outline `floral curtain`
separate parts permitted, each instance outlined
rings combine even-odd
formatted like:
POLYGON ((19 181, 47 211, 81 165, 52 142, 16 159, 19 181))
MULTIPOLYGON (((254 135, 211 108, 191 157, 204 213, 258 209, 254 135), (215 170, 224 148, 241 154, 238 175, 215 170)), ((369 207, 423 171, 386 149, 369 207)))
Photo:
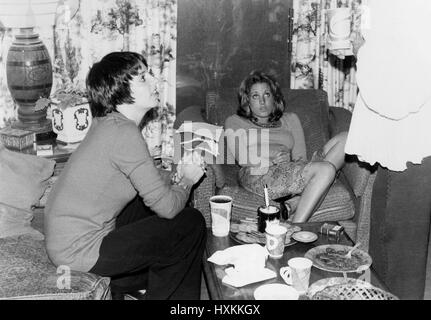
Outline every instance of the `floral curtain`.
MULTIPOLYGON (((175 110, 176 90, 175 86, 176 72, 177 7, 177 0, 59 0, 55 28, 40 28, 36 29, 49 51, 53 62, 54 76, 53 92, 59 89, 72 90, 85 90, 85 77, 92 64, 108 53, 114 51, 135 51, 143 54, 147 59, 151 71, 157 80, 157 88, 160 100, 160 118, 157 122, 150 125, 151 129, 144 129, 143 133, 150 143, 150 150, 154 157, 160 157, 170 160, 173 156, 173 125, 175 118, 175 110)), ((16 107, 11 98, 7 87, 5 66, 8 49, 12 43, 13 37, 11 30, 0 30, 0 128, 6 126, 16 118, 16 107)))
POLYGON ((356 61, 354 57, 348 57, 344 60, 340 59, 333 55, 329 55, 326 46, 328 29, 325 10, 340 7, 348 7, 352 9, 353 15, 353 31, 359 31, 360 27, 361 5, 364 0, 294 0, 294 17, 291 78, 291 87, 294 89, 307 89, 312 88, 325 90, 328 94, 329 104, 333 106, 341 107, 352 110, 356 101, 358 90, 356 82, 356 72, 355 65, 356 61))

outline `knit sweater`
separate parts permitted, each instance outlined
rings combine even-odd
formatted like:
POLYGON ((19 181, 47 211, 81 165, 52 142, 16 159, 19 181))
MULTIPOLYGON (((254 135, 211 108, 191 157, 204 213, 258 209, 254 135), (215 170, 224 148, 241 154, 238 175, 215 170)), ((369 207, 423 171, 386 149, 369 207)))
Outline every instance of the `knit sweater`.
POLYGON ((77 149, 71 156, 49 196, 45 210, 45 230, 47 251, 50 258, 56 265, 65 265, 74 270, 87 272, 95 265, 99 256, 99 251, 103 238, 115 228, 116 218, 125 206, 139 193, 147 206, 162 217, 173 217, 184 208, 190 191, 165 181, 154 164, 144 140, 136 124, 119 113, 113 113, 101 118, 95 118, 91 127, 85 138, 77 149))
POLYGON ((306 160, 306 149, 304 133, 299 119, 297 115, 293 113, 285 113, 280 120, 281 124, 279 127, 271 128, 263 128, 253 123, 249 120, 241 117, 237 115, 233 115, 226 119, 225 125, 228 149, 234 156, 239 165, 245 167, 250 166, 257 167, 255 166, 267 167, 271 165, 272 161, 277 155, 281 151, 291 152, 291 160, 297 160, 301 159, 306 160))

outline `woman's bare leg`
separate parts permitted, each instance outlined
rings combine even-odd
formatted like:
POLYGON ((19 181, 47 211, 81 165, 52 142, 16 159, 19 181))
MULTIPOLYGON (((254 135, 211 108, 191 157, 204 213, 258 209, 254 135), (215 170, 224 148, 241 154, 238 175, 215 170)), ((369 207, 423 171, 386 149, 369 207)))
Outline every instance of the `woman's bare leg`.
POLYGON ((318 205, 326 194, 335 178, 336 170, 333 164, 325 161, 321 162, 313 162, 305 173, 308 182, 304 190, 301 195, 296 211, 291 222, 298 223, 302 223, 307 222, 318 205))
POLYGON ((347 137, 347 132, 341 132, 326 143, 326 144, 323 148, 323 152, 325 156, 325 161, 329 161, 335 166, 337 170, 341 169, 345 162, 345 145, 347 137))
POLYGON ((295 223, 302 223, 308 221, 308 220, 324 199, 335 178, 336 172, 341 169, 345 162, 345 154, 344 149, 347 136, 347 132, 342 132, 334 137, 324 146, 323 151, 325 157, 323 162, 313 162, 306 173, 308 182, 304 190, 301 195, 295 214, 292 221, 295 223))

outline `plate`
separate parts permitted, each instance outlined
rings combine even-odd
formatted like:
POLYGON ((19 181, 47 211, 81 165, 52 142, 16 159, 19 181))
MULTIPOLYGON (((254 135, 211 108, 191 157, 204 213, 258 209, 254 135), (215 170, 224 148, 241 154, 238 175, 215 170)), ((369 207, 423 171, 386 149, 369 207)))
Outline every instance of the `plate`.
MULTIPOLYGON (((266 237, 265 233, 261 233, 257 231, 257 221, 242 221, 240 222, 235 222, 231 223, 231 227, 230 236, 233 240, 241 244, 251 244, 255 243, 263 245, 267 244, 266 243, 266 237)), ((280 225, 286 227, 288 230, 286 238, 285 247, 293 245, 298 242, 292 239, 292 234, 301 231, 301 227, 292 225, 291 224, 282 222, 280 225)))
POLYGON ((369 254, 362 250, 359 249, 353 250, 351 259, 343 256, 353 247, 342 245, 323 245, 310 249, 305 255, 305 257, 313 261, 313 265, 317 268, 325 271, 334 272, 339 272, 343 273, 348 272, 360 272, 368 269, 372 263, 372 259, 369 254))
POLYGON ((273 284, 269 284, 263 285, 257 288, 254 293, 254 298, 257 300, 298 300, 300 294, 292 287, 287 285, 275 283, 273 284))
MULTIPOLYGON (((254 232, 250 233, 246 232, 237 232, 239 233, 230 232, 230 237, 235 241, 241 244, 251 244, 255 243, 263 245, 266 245, 266 237, 264 233, 254 232)), ((288 247, 293 245, 297 243, 294 239, 286 237, 285 247, 288 247)))
POLYGON ((307 297, 312 300, 398 300, 398 298, 392 294, 376 287, 367 282, 358 279, 335 277, 331 278, 322 279, 312 284, 309 288, 306 294, 307 297))
POLYGON ((297 232, 292 235, 293 239, 299 242, 308 243, 310 243, 316 241, 318 238, 317 234, 307 231, 299 231, 301 232, 297 232))

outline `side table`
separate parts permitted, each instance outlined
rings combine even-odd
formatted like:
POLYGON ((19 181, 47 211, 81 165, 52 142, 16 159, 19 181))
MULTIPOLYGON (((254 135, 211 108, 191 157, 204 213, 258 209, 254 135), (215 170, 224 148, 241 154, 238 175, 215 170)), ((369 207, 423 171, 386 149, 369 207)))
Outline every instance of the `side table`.
MULTIPOLYGON (((67 162, 70 156, 75 150, 76 149, 67 148, 57 144, 55 141, 53 141, 48 143, 44 142, 45 144, 49 144, 53 146, 53 154, 51 155, 38 155, 41 157, 54 160, 58 163, 62 163, 67 162)), ((34 148, 28 148, 30 149, 19 150, 15 150, 9 149, 12 151, 29 154, 36 155, 37 155, 36 149, 34 148)))

